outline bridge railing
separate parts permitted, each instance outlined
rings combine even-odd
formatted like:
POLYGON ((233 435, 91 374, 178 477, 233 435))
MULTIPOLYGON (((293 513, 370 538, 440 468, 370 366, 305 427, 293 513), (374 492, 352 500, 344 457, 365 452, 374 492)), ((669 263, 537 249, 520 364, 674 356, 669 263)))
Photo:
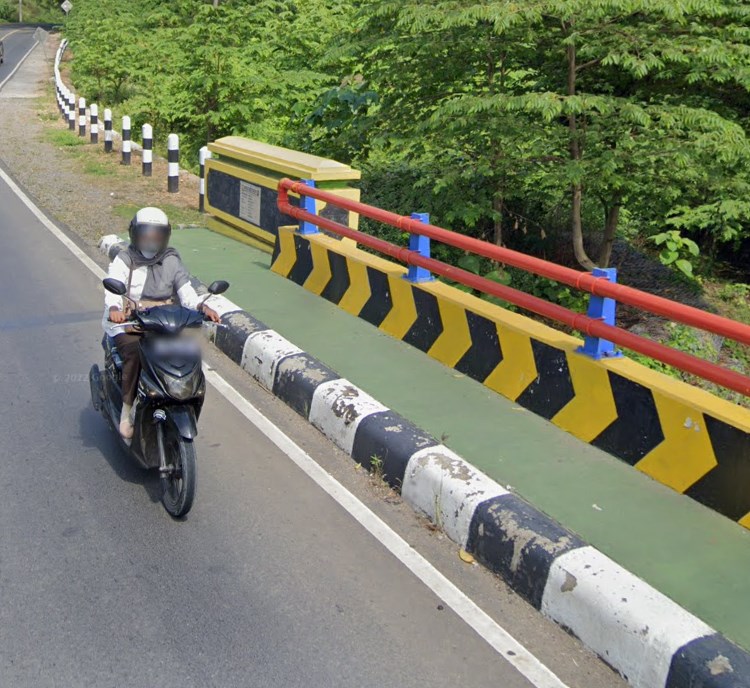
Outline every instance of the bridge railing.
POLYGON ((350 238, 360 244, 411 267, 408 276, 413 282, 429 279, 427 271, 498 298, 526 310, 566 325, 588 337, 580 353, 597 358, 617 355, 613 345, 621 346, 750 397, 750 377, 619 328, 614 323, 614 303, 619 302, 750 346, 750 326, 617 283, 615 270, 598 270, 593 273, 581 272, 430 224, 423 215, 403 216, 315 188, 313 182, 283 179, 279 182, 277 206, 281 212, 300 221, 300 232, 310 234, 321 228, 340 236, 350 238), (430 257, 429 239, 541 276, 589 293, 593 298, 588 314, 584 315, 430 257), (399 246, 317 215, 309 199, 317 199, 327 204, 394 227, 412 235, 409 248, 399 246), (290 204, 289 191, 300 196, 300 206, 290 204))

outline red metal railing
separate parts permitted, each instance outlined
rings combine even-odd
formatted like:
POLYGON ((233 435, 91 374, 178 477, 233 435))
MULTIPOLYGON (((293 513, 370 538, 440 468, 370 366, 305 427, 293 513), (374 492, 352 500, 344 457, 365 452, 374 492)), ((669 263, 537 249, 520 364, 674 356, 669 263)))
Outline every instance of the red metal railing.
POLYGON ((497 297, 524 309, 559 322, 587 335, 607 340, 750 397, 750 377, 669 347, 501 284, 356 230, 292 205, 289 201, 288 191, 313 198, 416 235, 423 235, 440 242, 565 284, 598 296, 607 297, 652 313, 750 345, 750 326, 629 287, 609 282, 606 278, 597 277, 491 244, 432 225, 358 202, 286 178, 279 181, 277 207, 285 214, 348 238, 408 265, 416 265, 436 274, 497 297))

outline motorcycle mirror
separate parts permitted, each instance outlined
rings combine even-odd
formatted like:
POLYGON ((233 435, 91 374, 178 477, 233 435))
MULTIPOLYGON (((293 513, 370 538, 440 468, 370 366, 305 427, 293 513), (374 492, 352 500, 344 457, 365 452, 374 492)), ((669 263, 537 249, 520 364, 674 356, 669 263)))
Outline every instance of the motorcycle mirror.
POLYGON ((227 291, 230 285, 227 281, 222 280, 218 280, 213 282, 208 288, 208 292, 212 295, 216 295, 221 294, 227 291))
POLYGON ((103 285, 105 289, 109 292, 120 296, 125 295, 127 289, 126 285, 122 282, 113 278, 105 278, 103 281, 103 285))

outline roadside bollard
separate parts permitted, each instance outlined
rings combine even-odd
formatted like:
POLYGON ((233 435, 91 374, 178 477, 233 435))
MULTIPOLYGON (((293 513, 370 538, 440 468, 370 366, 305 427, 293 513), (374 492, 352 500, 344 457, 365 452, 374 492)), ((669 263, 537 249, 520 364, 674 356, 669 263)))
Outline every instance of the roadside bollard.
POLYGON ((78 119, 79 129, 78 133, 80 137, 86 137, 86 117, 85 113, 86 107, 86 101, 84 97, 80 97, 78 103, 78 112, 79 116, 78 119))
POLYGON ((179 190, 179 139, 177 134, 170 134, 167 141, 168 155, 168 193, 177 193, 179 190))
POLYGON ((153 131, 151 125, 145 123, 142 128, 142 175, 148 177, 152 176, 153 146, 153 131))
POLYGON ((90 141, 93 145, 98 143, 99 124, 98 126, 98 105, 93 103, 90 107, 91 128, 90 135, 90 141))
POLYGON ((123 116, 122 121, 122 158, 121 165, 131 165, 131 122, 129 116, 123 116))
POLYGON ((111 153, 113 149, 112 113, 110 109, 105 109, 104 114, 104 149, 106 153, 111 153))
POLYGON ((199 162, 200 166, 199 175, 199 212, 205 212, 205 163, 207 159, 211 158, 211 153, 205 145, 199 150, 199 162))
POLYGON ((68 123, 70 131, 75 131, 76 111, 76 107, 75 94, 71 93, 70 95, 68 113, 68 123))

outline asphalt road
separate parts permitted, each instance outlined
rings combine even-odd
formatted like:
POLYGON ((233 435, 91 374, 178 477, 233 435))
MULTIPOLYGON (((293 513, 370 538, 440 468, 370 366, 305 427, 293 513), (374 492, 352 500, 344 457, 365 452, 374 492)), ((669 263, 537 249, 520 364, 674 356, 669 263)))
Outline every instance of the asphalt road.
POLYGON ((4 63, 0 65, 0 84, 2 84, 13 71, 15 67, 33 45, 34 28, 24 27, 26 28, 15 29, 10 25, 0 25, 0 40, 2 40, 4 45, 4 63))
MULTIPOLYGON (((520 688, 532 685, 522 676, 215 391, 210 389, 197 443, 199 474, 196 504, 186 521, 173 521, 159 504, 158 480, 134 466, 90 403, 87 372, 100 359, 102 287, 91 273, 23 206, 5 183, 0 181, 0 472, 0 685, 4 687, 268 687, 498 686, 520 688)), ((625 684, 578 643, 532 610, 484 570, 460 562, 454 546, 424 526, 409 509, 376 486, 320 435, 212 350, 207 359, 247 398, 573 688, 617 687, 625 684)))

